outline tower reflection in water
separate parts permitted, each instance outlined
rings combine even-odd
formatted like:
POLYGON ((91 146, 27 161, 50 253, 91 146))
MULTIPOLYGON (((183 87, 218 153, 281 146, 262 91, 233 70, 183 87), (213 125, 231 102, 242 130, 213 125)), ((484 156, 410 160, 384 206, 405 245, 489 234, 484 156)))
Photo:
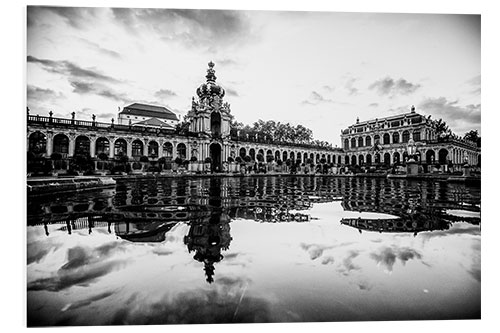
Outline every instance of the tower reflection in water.
POLYGON ((72 233, 74 229, 91 231, 96 227, 106 227, 108 232, 130 242, 165 242, 167 233, 179 224, 190 225, 183 242, 195 260, 203 264, 206 280, 209 284, 214 281, 215 265, 222 260, 231 243, 230 222, 235 219, 244 219, 264 223, 303 222, 307 223, 314 219, 307 213, 315 203, 340 202, 344 211, 381 213, 395 216, 387 219, 343 218, 339 222, 347 227, 353 227, 361 231, 412 233, 416 236, 419 232, 448 229, 456 220, 480 225, 480 188, 471 188, 460 185, 430 182, 360 178, 274 177, 246 178, 208 178, 156 179, 128 181, 119 181, 115 191, 105 191, 87 196, 68 197, 55 202, 31 199, 28 203, 28 225, 44 225, 46 235, 50 235, 49 228, 50 224, 64 224, 57 229, 72 233), (458 216, 450 213, 457 210, 472 212, 472 216, 458 216))

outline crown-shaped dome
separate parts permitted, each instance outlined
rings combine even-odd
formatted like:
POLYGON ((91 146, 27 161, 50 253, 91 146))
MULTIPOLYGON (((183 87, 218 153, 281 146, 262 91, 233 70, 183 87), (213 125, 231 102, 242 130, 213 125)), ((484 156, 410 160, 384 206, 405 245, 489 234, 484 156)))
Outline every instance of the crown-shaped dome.
POLYGON ((211 60, 208 64, 209 68, 207 69, 207 73, 206 77, 207 81, 200 86, 196 91, 199 98, 207 97, 211 97, 218 96, 219 98, 223 98, 225 94, 225 90, 220 86, 216 84, 216 80, 215 71, 213 68, 215 65, 211 60))

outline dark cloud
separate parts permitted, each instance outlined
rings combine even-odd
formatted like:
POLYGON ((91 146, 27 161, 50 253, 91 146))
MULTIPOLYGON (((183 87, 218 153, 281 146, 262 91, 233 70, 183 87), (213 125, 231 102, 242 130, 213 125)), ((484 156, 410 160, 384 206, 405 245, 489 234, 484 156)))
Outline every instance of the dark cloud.
POLYGON ((83 8, 75 7, 59 7, 37 6, 28 6, 27 11, 27 18, 28 28, 32 27, 42 18, 48 13, 52 13, 64 19, 67 24, 74 28, 81 29, 85 29, 92 26, 91 21, 96 15, 98 11, 103 9, 98 8, 82 7, 83 8))
POLYGON ((91 69, 84 69, 69 61, 57 61, 46 59, 41 59, 31 56, 27 56, 28 63, 36 63, 41 65, 43 69, 49 72, 63 75, 67 76, 71 78, 76 78, 102 81, 114 83, 119 83, 120 81, 116 79, 106 75, 102 74, 95 70, 91 69))
POLYGON ((120 54, 118 52, 108 49, 105 48, 96 43, 87 40, 83 38, 80 38, 80 41, 85 44, 92 49, 104 55, 106 55, 116 59, 120 59, 122 58, 120 54))
POLYGON ((99 301, 113 295, 116 291, 108 291, 87 298, 83 300, 78 301, 74 303, 71 303, 64 307, 61 311, 63 312, 80 308, 86 306, 88 306, 95 302, 99 301))
POLYGON ((316 91, 312 91, 310 96, 309 99, 302 101, 301 104, 310 105, 317 105, 321 103, 333 103, 333 100, 331 99, 326 98, 322 95, 316 91))
POLYGON ((270 303, 266 299, 253 296, 245 293, 248 285, 247 280, 225 277, 221 277, 214 282, 209 289, 199 289, 181 293, 174 297, 166 295, 153 301, 147 300, 142 301, 140 307, 133 306, 121 307, 111 316, 108 324, 117 325, 130 324, 137 325, 186 324, 233 323, 262 323, 274 321, 272 317, 270 303))
POLYGON ((67 261, 56 273, 49 277, 35 280, 28 283, 27 290, 35 290, 58 291, 66 289, 76 285, 82 286, 86 286, 94 282, 99 278, 106 275, 111 272, 124 266, 126 262, 122 260, 109 260, 110 256, 117 251, 122 251, 120 243, 110 243, 93 249, 86 247, 77 246, 69 249, 67 253, 67 261))
POLYGON ((189 46, 196 47, 213 47, 220 43, 225 45, 239 43, 246 41, 245 36, 249 34, 250 29, 249 22, 244 12, 240 11, 222 10, 203 10, 181 9, 136 9, 115 8, 111 9, 116 20, 122 23, 125 28, 134 33, 141 29, 145 28, 158 34, 160 38, 166 41, 179 41, 189 46))
POLYGON ((349 250, 348 256, 344 258, 342 262, 345 270, 343 270, 344 275, 345 275, 349 274, 347 273, 353 270, 358 270, 361 268, 353 263, 353 259, 357 257, 359 255, 359 251, 351 250, 350 252, 349 250))
POLYGON ((169 98, 177 96, 177 95, 174 91, 167 89, 161 89, 157 91, 154 94, 155 97, 161 99, 169 99, 169 98))
POLYGON ((398 246, 393 246, 391 247, 384 247, 377 252, 370 253, 370 257, 374 260, 379 264, 385 267, 387 271, 392 272, 396 259, 399 259, 404 266, 407 261, 414 259, 421 259, 422 255, 415 250, 408 247, 399 248, 398 246))
POLYGON ((229 96, 239 97, 239 95, 237 91, 233 89, 229 88, 225 88, 225 91, 228 97, 229 96))
POLYGON ((453 101, 449 101, 444 97, 437 98, 428 98, 423 100, 417 107, 436 118, 443 118, 449 126, 456 129, 458 128, 463 129, 462 126, 466 129, 472 127, 480 127, 481 117, 481 104, 472 104, 461 106, 458 104, 458 100, 453 101))
POLYGON ((387 77, 376 81, 369 86, 369 90, 376 90, 379 95, 388 95, 392 97, 396 95, 408 95, 413 93, 422 86, 419 84, 414 84, 402 78, 395 80, 391 77, 387 77))
POLYGON ((27 97, 28 101, 53 101, 61 98, 65 98, 65 97, 62 93, 58 93, 53 90, 49 89, 45 89, 31 85, 27 85, 27 97))
POLYGON ((379 105, 379 103, 371 103, 367 106, 372 107, 378 107, 379 105))
POLYGON ((73 88, 73 92, 79 94, 91 94, 107 98, 123 103, 130 103, 133 101, 125 94, 116 92, 110 88, 102 84, 83 81, 70 80, 70 84, 73 88))

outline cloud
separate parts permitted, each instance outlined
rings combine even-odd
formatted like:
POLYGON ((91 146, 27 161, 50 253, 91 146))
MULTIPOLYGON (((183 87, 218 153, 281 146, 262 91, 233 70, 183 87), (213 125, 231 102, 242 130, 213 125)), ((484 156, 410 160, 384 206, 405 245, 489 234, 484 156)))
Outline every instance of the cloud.
POLYGON ((78 301, 74 303, 70 303, 64 306, 61 310, 61 312, 63 312, 80 308, 86 306, 88 306, 95 302, 99 301, 113 295, 116 291, 108 291, 87 298, 83 300, 78 301))
POLYGON ((99 278, 106 275, 111 272, 122 267, 127 263, 123 260, 108 260, 112 253, 122 249, 120 243, 114 243, 105 245, 92 249, 88 247, 77 246, 69 249, 67 253, 68 261, 56 272, 50 276, 37 279, 28 283, 27 290, 33 290, 60 291, 76 285, 82 286, 86 286, 94 282, 99 278))
POLYGON ((133 100, 129 98, 126 94, 122 93, 118 93, 106 86, 102 84, 83 81, 70 80, 70 84, 73 88, 73 92, 79 94, 91 94, 103 97, 117 101, 123 103, 131 103, 133 100))
POLYGON ((240 11, 224 10, 204 10, 182 9, 138 9, 112 8, 113 15, 126 29, 133 33, 137 33, 139 29, 144 28, 159 35, 160 38, 165 41, 179 41, 188 46, 195 47, 207 47, 211 48, 217 45, 227 45, 244 42, 248 39, 244 37, 250 33, 250 25, 245 13, 240 11))
POLYGON ((325 85, 322 87, 326 92, 330 93, 334 91, 335 89, 335 87, 327 85, 325 85))
POLYGON ((77 29, 85 29, 92 25, 90 21, 94 18, 99 10, 99 8, 94 8, 88 7, 84 8, 74 7, 59 7, 37 6, 28 6, 27 11, 27 24, 28 28, 35 26, 40 19, 46 21, 46 15, 51 13, 61 17, 70 26, 77 29))
POLYGON ((367 106, 371 107, 375 107, 375 108, 379 106, 379 103, 371 103, 367 106))
POLYGON ((325 97, 316 91, 312 91, 310 96, 309 99, 302 101, 301 104, 308 105, 317 105, 321 103, 333 103, 333 101, 334 100, 325 98, 325 97))
POLYGON ((92 49, 104 55, 106 55, 116 59, 120 59, 122 58, 120 54, 118 52, 101 47, 99 44, 89 41, 83 38, 79 38, 80 41, 85 44, 92 49))
POLYGON ((233 323, 262 323, 274 321, 271 314, 271 304, 264 298, 256 297, 245 293, 248 284, 247 280, 237 278, 221 277, 208 289, 198 289, 180 293, 173 297, 169 293, 154 300, 146 299, 138 301, 136 295, 131 296, 131 305, 140 301, 141 307, 131 306, 121 307, 109 316, 110 320, 109 324, 116 325, 131 324, 135 325, 186 324, 233 323))
POLYGON ((414 259, 421 259, 422 255, 415 250, 408 247, 399 248, 398 246, 393 246, 391 247, 385 247, 381 248, 378 252, 374 252, 370 254, 370 258, 371 258, 377 262, 377 264, 384 266, 388 272, 392 272, 394 264, 396 263, 396 259, 399 259, 404 266, 407 261, 414 259))
POLYGON ((351 261, 359 255, 359 251, 351 250, 348 255, 348 256, 344 258, 342 262, 345 269, 343 272, 345 276, 346 274, 352 270, 358 270, 361 268, 360 267, 356 265, 351 261))
POLYGON ((230 59, 224 58, 226 59, 219 59, 214 62, 216 65, 225 66, 233 66, 237 64, 237 62, 231 59, 230 59))
POLYGON ((436 98, 426 98, 417 106, 427 113, 432 114, 434 118, 443 118, 450 127, 467 128, 480 126, 481 118, 481 104, 472 104, 461 106, 458 104, 458 100, 453 101, 449 101, 444 97, 440 97, 436 98))
POLYGON ((233 89, 229 88, 225 88, 225 91, 228 96, 240 97, 239 96, 239 95, 237 91, 233 89))
POLYGON ((27 85, 27 97, 28 101, 44 101, 44 102, 57 100, 58 99, 65 98, 64 94, 55 92, 54 90, 49 89, 45 89, 31 85, 27 85))
MULTIPOLYGON (((455 235, 481 236, 481 231, 479 226, 472 225, 472 226, 463 227, 457 228, 455 227, 445 231, 439 230, 427 232, 420 233, 419 236, 427 240, 432 238, 441 237, 445 237, 455 235)), ((458 225, 455 222, 454 226, 458 225)))
POLYGON ((376 81, 369 86, 369 90, 376 90, 379 95, 390 95, 390 97, 397 95, 408 95, 413 93, 422 86, 419 84, 414 84, 402 78, 395 80, 391 77, 387 77, 376 81))
POLYGON ((177 95, 174 91, 167 89, 161 89, 157 91, 154 94, 155 97, 161 99, 169 99, 169 98, 177 96, 177 95))
POLYGON ((86 69, 82 68, 75 64, 69 61, 57 61, 46 59, 40 59, 29 55, 27 58, 27 63, 36 63, 41 65, 44 70, 51 73, 55 73, 74 78, 105 81, 106 82, 119 83, 120 81, 116 79, 106 75, 100 73, 96 70, 90 69, 86 69))
POLYGON ((354 83, 355 83, 357 79, 355 78, 349 78, 346 82, 345 86, 344 87, 348 92, 348 93, 350 96, 355 95, 357 95, 358 91, 358 89, 354 87, 354 83))
POLYGON ((471 92, 472 94, 477 95, 481 93, 481 75, 478 75, 466 81, 467 84, 472 86, 473 90, 471 92))

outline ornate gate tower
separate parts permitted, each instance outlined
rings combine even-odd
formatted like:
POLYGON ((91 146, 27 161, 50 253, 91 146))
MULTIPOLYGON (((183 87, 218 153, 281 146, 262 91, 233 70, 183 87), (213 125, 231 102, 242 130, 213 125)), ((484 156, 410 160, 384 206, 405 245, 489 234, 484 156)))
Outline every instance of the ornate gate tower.
POLYGON ((207 71, 206 80, 196 91, 198 100, 193 97, 191 110, 187 114, 190 124, 190 131, 199 133, 201 137, 206 138, 210 140, 209 151, 212 162, 213 170, 221 170, 222 166, 222 159, 227 157, 227 144, 230 139, 230 107, 229 103, 222 101, 226 91, 220 86, 216 82, 215 70, 212 68, 216 65, 212 62, 209 62, 207 71))

